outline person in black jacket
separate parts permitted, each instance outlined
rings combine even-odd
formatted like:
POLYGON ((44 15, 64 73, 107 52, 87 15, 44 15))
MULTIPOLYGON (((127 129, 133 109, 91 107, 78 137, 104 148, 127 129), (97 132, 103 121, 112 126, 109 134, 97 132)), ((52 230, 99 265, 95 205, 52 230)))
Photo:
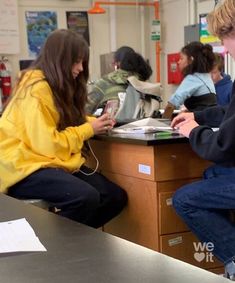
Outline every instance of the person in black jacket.
MULTIPOLYGON (((186 185, 178 190, 173 197, 173 205, 177 212, 184 220, 194 234, 195 233, 202 243, 201 247, 209 247, 205 252, 212 252, 218 259, 224 263, 226 272, 229 279, 235 279, 235 226, 228 214, 235 209, 235 94, 235 86, 234 84, 232 98, 230 104, 226 106, 215 106, 198 112, 190 113, 182 113, 173 119, 171 126, 178 129, 179 133, 189 138, 192 149, 201 157, 216 163, 204 172, 204 179, 194 183, 186 185), (216 132, 214 127, 220 128, 216 132)), ((235 59, 235 1, 225 0, 208 15, 208 25, 210 32, 220 38, 230 55, 235 59)), ((214 260, 210 257, 205 257, 204 260, 214 260)))

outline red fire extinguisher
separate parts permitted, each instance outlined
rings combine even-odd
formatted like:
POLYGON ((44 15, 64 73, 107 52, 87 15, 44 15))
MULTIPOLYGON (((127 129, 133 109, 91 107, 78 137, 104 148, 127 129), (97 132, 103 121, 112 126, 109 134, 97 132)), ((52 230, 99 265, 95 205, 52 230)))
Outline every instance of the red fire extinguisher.
POLYGON ((11 91, 11 67, 7 57, 2 57, 1 61, 0 62, 0 83, 2 95, 2 99, 3 105, 4 103, 10 95, 11 91))

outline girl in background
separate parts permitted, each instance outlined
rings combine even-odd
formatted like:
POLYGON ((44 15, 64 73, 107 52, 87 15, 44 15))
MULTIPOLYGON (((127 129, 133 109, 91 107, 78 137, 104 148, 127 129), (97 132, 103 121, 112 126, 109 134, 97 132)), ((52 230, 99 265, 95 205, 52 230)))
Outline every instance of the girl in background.
POLYGON ((180 55, 180 58, 178 62, 179 68, 182 73, 184 78, 174 94, 170 98, 163 114, 163 118, 171 118, 174 109, 180 109, 180 107, 184 106, 186 111, 190 111, 201 110, 211 106, 216 106, 216 100, 215 89, 210 73, 213 67, 215 57, 211 46, 208 44, 203 45, 202 43, 198 42, 191 42, 182 48, 180 55))
POLYGON ((135 52, 132 48, 126 46, 122 46, 116 51, 114 55, 114 62, 115 70, 101 78, 97 81, 93 87, 92 91, 88 95, 88 102, 86 108, 87 113, 91 114, 95 112, 99 108, 104 108, 108 100, 116 101, 115 100, 119 103, 118 92, 125 92, 128 86, 128 77, 133 76, 140 80, 145 81, 149 79, 152 73, 152 69, 143 57, 139 54, 135 52))

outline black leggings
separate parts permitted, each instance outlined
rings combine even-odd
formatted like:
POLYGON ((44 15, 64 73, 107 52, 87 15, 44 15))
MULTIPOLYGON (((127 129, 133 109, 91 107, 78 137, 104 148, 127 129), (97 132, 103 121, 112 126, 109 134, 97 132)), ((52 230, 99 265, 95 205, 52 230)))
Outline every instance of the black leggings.
MULTIPOLYGON (((8 194, 13 197, 26 199, 37 198, 43 199, 58 209, 58 214, 87 225, 96 228, 100 227, 106 223, 121 212, 127 202, 127 196, 125 191, 102 175, 98 173, 94 173, 93 175, 87 176, 80 172, 72 174, 56 168, 48 168, 44 169, 41 169, 35 172, 10 188, 9 189, 8 194)), ((92 170, 82 165, 82 170, 88 173, 92 170)))

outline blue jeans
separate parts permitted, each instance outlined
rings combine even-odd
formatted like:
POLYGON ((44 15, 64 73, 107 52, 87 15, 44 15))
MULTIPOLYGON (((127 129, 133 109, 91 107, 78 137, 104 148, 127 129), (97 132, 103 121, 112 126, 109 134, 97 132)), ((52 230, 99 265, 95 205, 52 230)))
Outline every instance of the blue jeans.
POLYGON ((227 168, 215 165, 208 168, 204 173, 204 179, 197 182, 185 185, 176 192, 173 197, 173 205, 175 209, 189 227, 194 234, 198 237, 201 242, 205 243, 212 242, 214 245, 213 254, 226 265, 235 259, 235 224, 230 221, 229 216, 229 211, 235 209, 235 168, 227 168))

